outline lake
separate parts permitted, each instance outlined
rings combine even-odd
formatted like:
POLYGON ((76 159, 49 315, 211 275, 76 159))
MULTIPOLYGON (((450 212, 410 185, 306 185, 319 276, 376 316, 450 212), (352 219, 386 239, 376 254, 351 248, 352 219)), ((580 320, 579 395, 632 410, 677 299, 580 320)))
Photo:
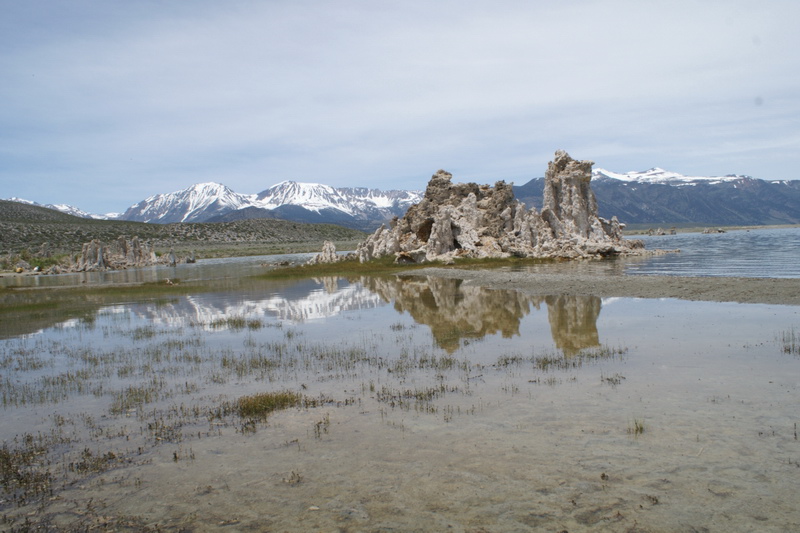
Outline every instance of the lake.
POLYGON ((750 230, 736 230, 723 233, 682 233, 675 235, 642 237, 648 249, 681 249, 680 253, 649 258, 628 267, 625 273, 665 275, 796 278, 800 277, 800 227, 750 230))
MULTIPOLYGON (((798 528, 800 353, 798 307, 563 295, 535 296, 465 285, 457 280, 389 276, 273 281, 255 278, 273 258, 245 258, 128 272, 12 279, 38 288, 4 294, 2 305, 15 307, 14 319, 0 324, 2 513, 4 530, 23 530, 30 524, 70 530, 99 529, 189 531, 388 531, 590 531, 661 530, 790 531, 798 528), (205 290, 167 293, 52 291, 49 287, 167 280, 206 280, 205 290), (257 420, 239 415, 238 399, 282 390, 300 396, 299 404, 257 420)), ((647 247, 682 248, 682 253, 635 260, 569 264, 568 268, 610 271, 615 275, 717 275, 798 277, 788 250, 764 250, 750 259, 727 264, 727 255, 746 256, 767 238, 789 243, 800 235, 797 229, 649 237, 647 247)))

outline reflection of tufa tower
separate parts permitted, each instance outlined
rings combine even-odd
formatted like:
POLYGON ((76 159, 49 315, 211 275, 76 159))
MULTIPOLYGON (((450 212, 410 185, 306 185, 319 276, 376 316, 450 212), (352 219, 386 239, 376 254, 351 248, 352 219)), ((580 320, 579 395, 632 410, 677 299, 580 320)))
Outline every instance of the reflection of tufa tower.
POLYGON ((534 308, 538 309, 543 301, 547 304, 552 337, 557 348, 567 356, 575 355, 583 349, 600 345, 596 324, 601 308, 601 298, 589 295, 529 296, 514 290, 491 289, 465 284, 460 280, 431 277, 423 278, 412 277, 400 279, 365 277, 360 281, 368 289, 377 293, 386 301, 393 301, 396 311, 409 313, 417 323, 428 325, 437 345, 451 353, 458 349, 464 339, 479 339, 491 334, 499 334, 505 337, 519 336, 520 320, 534 308))
POLYGON ((499 334, 506 338, 519 335, 520 319, 530 313, 531 304, 538 306, 537 300, 516 291, 487 289, 479 286, 466 285, 460 280, 431 277, 425 278, 389 279, 366 277, 361 280, 366 287, 380 294, 387 301, 394 301, 394 307, 399 312, 407 312, 418 323, 429 326, 436 343, 441 348, 451 353, 458 349, 464 339, 479 339, 491 334, 499 334))
POLYGON ((596 322, 602 306, 600 297, 589 295, 560 295, 544 297, 548 307, 548 318, 550 323, 552 336, 557 347, 567 356, 575 355, 583 349, 600 345, 596 322))

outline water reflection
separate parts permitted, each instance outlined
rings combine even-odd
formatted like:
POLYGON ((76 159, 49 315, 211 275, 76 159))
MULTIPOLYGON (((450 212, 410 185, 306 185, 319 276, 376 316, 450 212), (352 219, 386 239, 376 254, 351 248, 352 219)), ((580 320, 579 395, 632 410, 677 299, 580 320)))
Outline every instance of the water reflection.
POLYGON ((0 320, 0 338, 9 338, 36 333, 51 327, 63 326, 76 321, 91 322, 98 313, 128 313, 157 326, 179 327, 190 325, 202 327, 230 317, 287 321, 298 323, 334 316, 347 311, 375 308, 386 304, 382 297, 362 285, 334 277, 295 281, 220 280, 207 287, 207 292, 197 292, 186 295, 165 293, 157 296, 112 291, 99 292, 30 290, 9 292, 3 295, 2 306, 15 315, 13 320, 0 320))
POLYGON ((600 344, 596 323, 601 309, 601 299, 595 296, 563 295, 542 297, 526 295, 516 291, 491 289, 466 284, 459 280, 430 277, 362 277, 350 281, 336 276, 296 281, 254 282, 211 292, 142 299, 133 302, 110 295, 79 295, 47 291, 13 293, 15 304, 23 309, 27 305, 34 311, 16 313, 17 320, 3 320, 0 326, 0 339, 35 333, 50 327, 67 327, 71 324, 92 321, 98 313, 109 314, 129 313, 138 319, 154 325, 174 328, 186 326, 220 329, 220 322, 230 317, 299 323, 323 319, 351 311, 370 309, 391 305, 401 314, 407 313, 417 323, 429 327, 436 345, 452 354, 466 341, 497 335, 507 338, 520 335, 521 320, 546 304, 551 332, 556 347, 568 356, 600 344))
POLYGON ((465 339, 479 339, 489 335, 498 334, 505 338, 519 335, 521 319, 546 303, 551 331, 555 345, 567 355, 573 355, 583 349, 600 345, 596 324, 601 308, 601 299, 595 296, 567 295, 540 297, 528 296, 516 291, 491 289, 465 284, 460 280, 429 277, 407 278, 367 278, 361 281, 373 291, 382 295, 385 300, 394 302, 395 309, 402 313, 406 312, 418 323, 429 327, 438 346, 451 353, 458 349, 465 339))
POLYGON ((384 300, 394 302, 394 308, 401 313, 407 312, 417 323, 427 325, 431 330, 437 345, 451 353, 458 349, 463 339, 479 339, 491 334, 499 334, 506 338, 519 334, 520 319, 530 313, 532 307, 538 308, 540 302, 513 291, 493 290, 463 284, 461 280, 446 279, 430 277, 410 277, 406 278, 364 278, 361 282, 372 291, 381 295, 384 300))
POLYGON ((289 254, 201 259, 192 265, 184 263, 173 266, 162 265, 118 270, 70 273, 54 275, 13 275, 0 277, 0 288, 95 287, 100 287, 115 284, 121 285, 164 282, 166 279, 188 281, 215 280, 262 274, 267 268, 279 263, 302 264, 312 257, 313 253, 295 253, 289 254))
POLYGON ((157 306, 147 305, 135 308, 135 312, 142 317, 150 319, 153 323, 178 326, 190 323, 204 325, 230 317, 240 317, 248 319, 266 319, 300 323, 327 318, 349 311, 375 308, 386 304, 379 296, 363 287, 334 277, 307 279, 285 287, 269 287, 268 291, 255 295, 248 293, 224 293, 205 295, 192 295, 173 303, 157 306))
POLYGON ((600 297, 589 295, 560 295, 544 297, 548 308, 548 316, 554 341, 557 347, 566 355, 574 355, 584 349, 600 345, 599 336, 596 324, 602 306, 600 297))

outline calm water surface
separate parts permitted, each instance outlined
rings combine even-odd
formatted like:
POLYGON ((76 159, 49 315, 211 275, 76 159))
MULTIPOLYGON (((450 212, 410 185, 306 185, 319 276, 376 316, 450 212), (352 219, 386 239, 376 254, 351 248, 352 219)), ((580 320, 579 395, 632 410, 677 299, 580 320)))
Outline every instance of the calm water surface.
POLYGON ((643 236, 647 249, 681 249, 680 253, 653 257, 642 260, 636 260, 625 269, 626 274, 646 274, 680 276, 718 276, 796 278, 800 276, 800 228, 780 228, 782 229, 739 230, 718 234, 687 233, 663 236, 643 236))
MULTIPOLYGON (((275 282, 239 276, 264 270, 258 259, 200 265, 179 272, 154 269, 156 279, 219 279, 207 292, 156 296, 60 296, 56 290, 13 291, 2 304, 20 306, 15 320, 0 323, 2 529, 12 531, 34 525, 76 530, 94 529, 189 531, 384 531, 628 531, 791 531, 800 528, 800 444, 797 436, 800 372, 796 335, 800 321, 797 307, 568 296, 529 297, 513 291, 483 289, 437 278, 329 278, 275 282), (235 401, 242 396, 283 389, 302 394, 308 402, 254 422, 235 414, 235 401)), ((612 276, 645 263, 609 263, 568 267, 607 269, 612 276)))

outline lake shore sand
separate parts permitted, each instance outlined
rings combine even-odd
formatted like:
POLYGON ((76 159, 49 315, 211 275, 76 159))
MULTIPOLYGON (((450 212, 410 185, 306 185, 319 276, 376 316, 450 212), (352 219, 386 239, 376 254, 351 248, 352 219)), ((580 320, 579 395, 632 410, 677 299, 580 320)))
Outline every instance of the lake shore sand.
POLYGON ((645 275, 609 275, 571 272, 567 273, 510 271, 506 270, 481 270, 450 268, 427 268, 405 272, 411 276, 431 276, 463 280, 467 283, 491 288, 514 289, 533 295, 578 294, 605 297, 654 298, 673 298, 686 300, 791 305, 800 305, 800 279, 774 278, 708 277, 653 276, 645 275))

